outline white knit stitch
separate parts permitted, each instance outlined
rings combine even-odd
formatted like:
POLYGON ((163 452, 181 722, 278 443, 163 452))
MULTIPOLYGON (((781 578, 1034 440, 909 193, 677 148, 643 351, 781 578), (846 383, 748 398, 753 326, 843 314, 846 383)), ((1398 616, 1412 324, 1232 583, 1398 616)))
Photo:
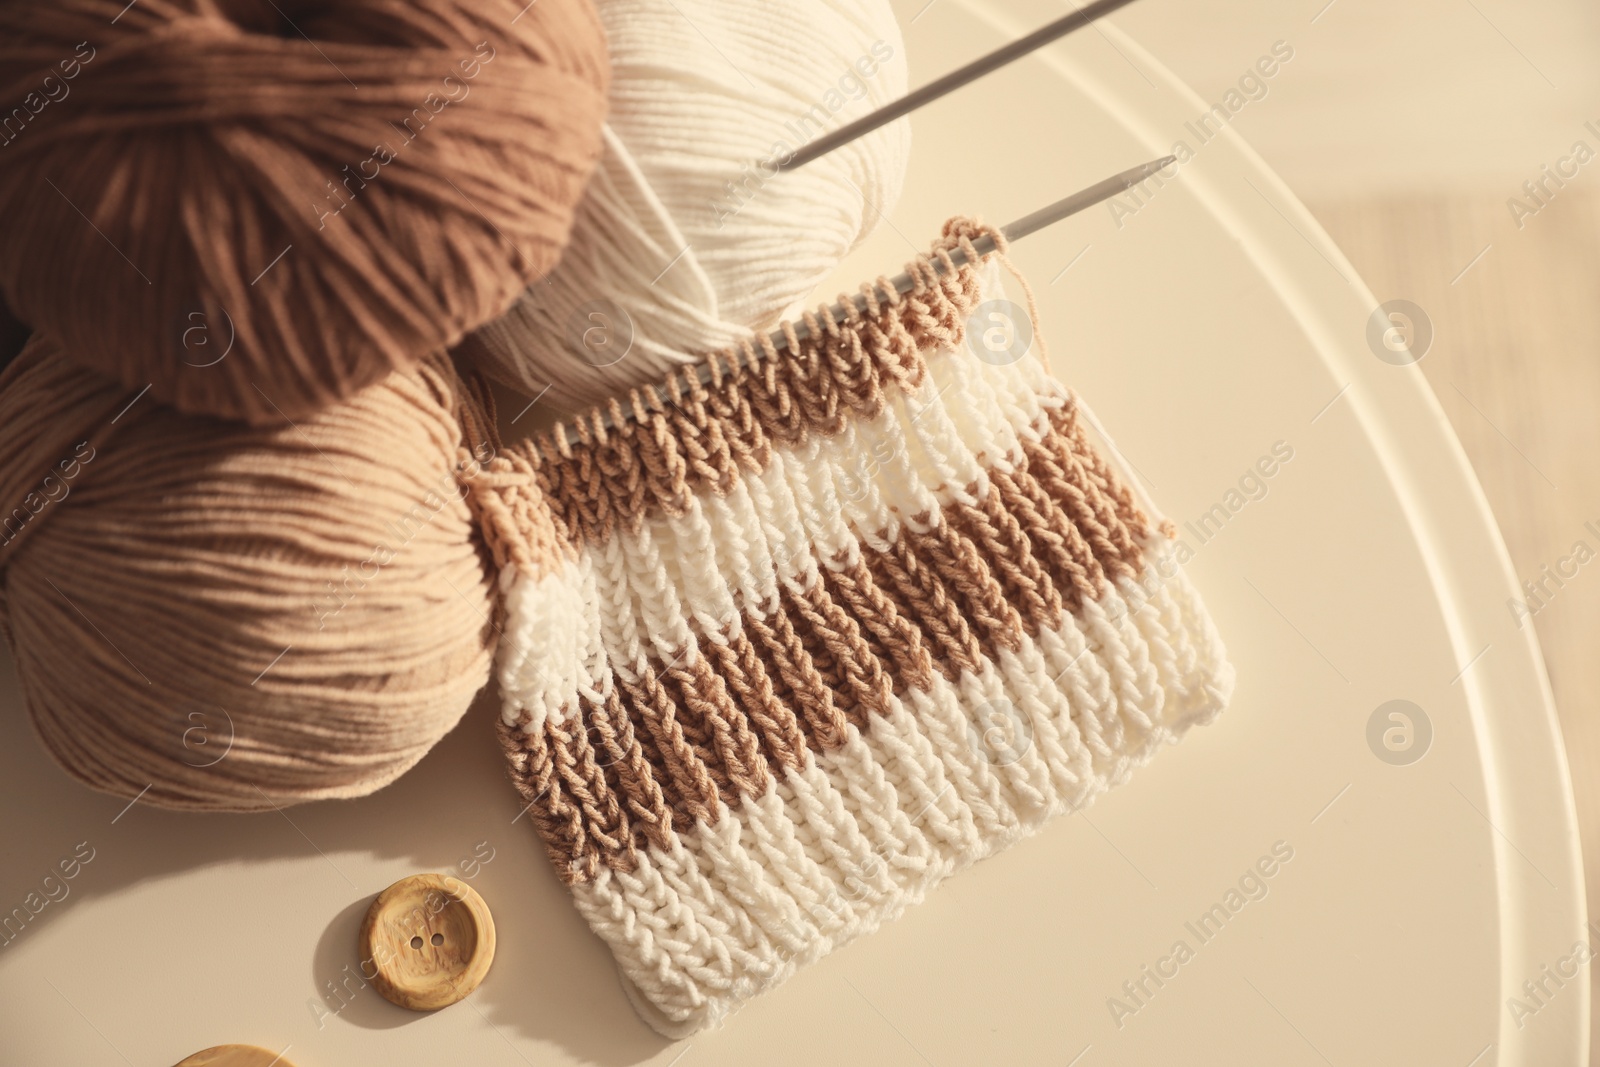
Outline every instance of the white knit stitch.
POLYGON ((882 461, 877 457, 890 455, 892 446, 878 429, 886 417, 881 415, 877 419, 848 421, 843 432, 835 438, 836 446, 831 451, 834 492, 841 508, 841 518, 855 532, 894 529, 895 521, 891 508, 878 484, 877 471, 882 461))
POLYGON ((597 548, 595 565, 602 575, 605 598, 600 606, 604 618, 603 638, 612 653, 612 669, 627 683, 636 683, 643 677, 647 656, 639 617, 632 609, 631 589, 628 580, 628 565, 625 556, 626 542, 621 538, 614 538, 597 548))
POLYGON ((870 852, 870 845, 849 816, 838 793, 830 787, 812 761, 804 771, 784 774, 778 779, 775 795, 789 808, 803 813, 803 821, 796 825, 797 839, 801 840, 819 876, 825 881, 827 892, 818 896, 825 909, 820 913, 813 909, 810 915, 830 935, 848 920, 852 908, 843 893, 846 880, 844 872, 859 864, 870 852))
MULTIPOLYGON (((987 488, 987 476, 968 444, 962 437, 951 411, 958 393, 947 403, 937 388, 937 372, 932 365, 920 391, 928 397, 924 401, 920 395, 909 423, 905 427, 906 435, 918 442, 920 480, 942 501, 970 504, 976 500, 970 488, 976 481, 980 493, 987 488)), ((958 355, 948 355, 936 361, 939 366, 962 361, 958 355)), ((979 429, 979 424, 973 419, 964 420, 970 433, 979 429)))
POLYGON ((887 513, 890 521, 881 525, 862 526, 864 530, 893 530, 900 520, 926 511, 932 499, 926 487, 916 481, 907 453, 907 447, 899 412, 899 398, 894 398, 889 409, 873 420, 857 420, 853 427, 861 454, 871 456, 876 466, 875 475, 865 487, 851 486, 857 496, 865 496, 862 513, 873 515, 877 522, 882 522, 881 513, 887 513))
POLYGON ((676 561, 677 590, 678 600, 698 627, 701 637, 717 640, 722 631, 736 624, 738 615, 725 573, 718 570, 714 534, 705 512, 715 505, 705 504, 695 495, 686 514, 668 518, 661 528, 661 542, 664 552, 670 546, 676 561))
POLYGON ((828 469, 831 465, 827 453, 830 443, 814 436, 785 468, 801 519, 811 539, 814 557, 819 564, 852 552, 856 539, 842 519, 842 510, 828 469))
POLYGON ((962 803, 948 781, 928 739, 902 701, 893 701, 886 715, 876 720, 867 738, 851 727, 845 744, 825 761, 824 769, 840 789, 853 789, 868 767, 881 767, 886 787, 899 801, 901 809, 911 818, 911 825, 943 856, 957 855, 975 848, 979 837, 970 809, 962 803))
POLYGON ((729 577, 739 604, 757 604, 763 602, 772 587, 769 580, 774 568, 766 537, 747 483, 742 479, 727 496, 712 495, 706 499, 706 509, 711 525, 716 553, 716 566, 720 573, 729 577))
POLYGON ((1024 710, 1034 702, 1039 678, 1013 676, 1002 679, 993 662, 984 662, 980 675, 963 675, 957 686, 958 701, 967 729, 968 759, 975 757, 990 767, 1007 805, 1024 821, 1031 812, 1048 809, 1056 802, 1056 790, 1033 737, 1042 726, 1024 710), (988 732, 999 733, 999 752, 992 751, 998 746, 984 735, 988 732))
POLYGON ((1016 824, 1015 812, 1001 799, 998 785, 986 761, 975 754, 968 731, 969 719, 958 698, 942 680, 935 680, 932 689, 925 693, 913 690, 907 701, 912 715, 929 738, 935 755, 942 763, 946 777, 952 784, 959 799, 968 807, 981 834, 991 837, 1016 824))
POLYGON ((662 662, 671 664, 680 651, 692 645, 692 635, 685 621, 678 592, 680 585, 675 556, 660 549, 651 524, 645 524, 639 531, 618 533, 619 539, 624 539, 623 555, 628 564, 630 589, 642 628, 662 662))
POLYGON ((581 683, 584 666, 592 661, 592 629, 571 621, 588 616, 585 598, 584 561, 564 563, 557 571, 534 582, 518 574, 514 565, 502 569, 500 579, 508 620, 500 646, 497 673, 506 701, 507 722, 515 722, 517 708, 525 709, 540 724, 547 715, 558 714, 581 683))
POLYGON ((760 500, 763 507, 761 516, 762 528, 774 567, 773 574, 761 576, 763 597, 771 596, 775 605, 778 586, 807 588, 817 580, 816 562, 811 554, 810 539, 792 490, 787 470, 788 464, 781 452, 774 450, 769 466, 760 474, 750 479, 752 501, 760 500))

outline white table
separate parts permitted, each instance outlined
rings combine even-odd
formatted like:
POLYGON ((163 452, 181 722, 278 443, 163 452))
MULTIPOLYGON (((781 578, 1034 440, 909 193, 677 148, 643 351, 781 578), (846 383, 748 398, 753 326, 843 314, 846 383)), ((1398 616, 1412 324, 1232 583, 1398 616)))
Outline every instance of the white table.
MULTIPOLYGON (((1581 869, 1564 757, 1531 628, 1518 632, 1504 603, 1516 590, 1500 537, 1464 457, 1417 368, 1380 362, 1365 339, 1375 299, 1291 193, 1228 132, 1201 146, 1175 179, 1119 225, 1102 208, 1019 243, 1013 256, 1035 284, 1056 369, 1087 398, 1179 527, 1209 511, 1280 440, 1294 455, 1203 545, 1189 566, 1228 642, 1241 679, 1232 708, 1094 807, 960 876, 892 926, 816 965, 715 1033, 669 1045, 633 1017, 604 950, 569 904, 502 774, 487 700, 410 775, 375 797, 254 816, 182 816, 87 793, 48 765, 26 727, 9 663, 0 672, 0 909, 18 904, 81 841, 95 856, 0 958, 0 1064, 170 1064, 207 1045, 236 1041, 283 1049, 296 1065, 898 1063, 1559 1065, 1583 1063, 1588 1043, 1587 967, 1518 1021, 1506 1001, 1587 940, 1581 869), (478 994, 436 1015, 413 1015, 359 989, 344 1003, 327 990, 355 960, 355 928, 374 893, 416 870, 448 870, 493 851, 471 880, 492 906, 500 934, 496 964, 478 994), (1374 709, 1396 698, 1414 702, 1432 726, 1425 757, 1405 765, 1380 760, 1367 740, 1374 709), (1293 851, 1254 900, 1204 943, 1187 928, 1279 842, 1293 851), (1183 939, 1194 956, 1135 1001, 1125 990, 1183 939)), ((1207 107, 1117 30, 1082 34, 917 115, 912 179, 891 221, 835 276, 840 288, 900 264, 958 210, 1003 222, 1167 149, 1207 107)), ((899 4, 917 83, 1063 12, 1047 0, 939 0, 899 4)))

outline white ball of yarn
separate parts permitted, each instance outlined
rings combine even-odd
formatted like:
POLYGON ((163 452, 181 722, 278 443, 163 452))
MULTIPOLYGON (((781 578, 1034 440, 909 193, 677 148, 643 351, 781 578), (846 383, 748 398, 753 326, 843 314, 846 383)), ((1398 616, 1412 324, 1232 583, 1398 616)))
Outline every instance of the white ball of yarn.
POLYGON ((903 42, 887 0, 598 0, 612 59, 611 108, 603 156, 578 211, 569 246, 557 270, 525 293, 505 316, 481 329, 462 349, 485 370, 517 389, 569 413, 659 378, 677 365, 773 326, 815 287, 890 211, 902 185, 909 148, 909 122, 894 122, 794 171, 777 173, 771 163, 821 135, 904 94, 907 85, 903 42))

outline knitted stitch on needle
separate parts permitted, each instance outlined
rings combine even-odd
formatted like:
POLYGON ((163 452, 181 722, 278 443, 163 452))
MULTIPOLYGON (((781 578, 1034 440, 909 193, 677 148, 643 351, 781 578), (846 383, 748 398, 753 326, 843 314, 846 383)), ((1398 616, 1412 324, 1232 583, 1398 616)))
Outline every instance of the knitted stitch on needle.
POLYGON ((806 315, 810 336, 780 351, 715 354, 709 386, 684 369, 666 382, 672 405, 645 389, 611 405, 612 429, 593 411, 559 435, 510 446, 476 479, 473 497, 501 572, 504 630, 497 667, 505 702, 500 733, 515 779, 553 862, 587 921, 612 949, 636 1008, 661 1033, 679 1037, 708 1026, 802 966, 893 918, 952 873, 1036 830, 1052 815, 1077 810, 1227 702, 1233 676, 1210 620, 1171 554, 1168 536, 1125 479, 1091 444, 1079 401, 1029 353, 1011 362, 980 359, 964 344, 969 316, 999 289, 993 262, 936 273, 932 263, 986 230, 954 219, 932 253, 910 265, 918 284, 905 296, 876 295, 842 323, 806 315))

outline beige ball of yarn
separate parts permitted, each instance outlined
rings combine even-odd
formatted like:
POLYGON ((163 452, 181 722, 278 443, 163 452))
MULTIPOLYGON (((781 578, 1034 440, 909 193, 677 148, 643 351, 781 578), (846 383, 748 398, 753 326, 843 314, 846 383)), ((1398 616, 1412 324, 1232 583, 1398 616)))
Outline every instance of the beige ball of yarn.
POLYGON ((487 678, 493 641, 491 581, 453 468, 466 459, 461 418, 479 416, 443 354, 295 424, 268 429, 179 414, 61 358, 52 343, 36 337, 0 379, 0 618, 13 650, 28 712, 44 746, 69 774, 96 789, 170 808, 248 810, 372 792, 414 765, 459 719, 487 678))
POLYGON ((609 117, 600 164, 578 209, 569 246, 557 270, 526 293, 507 314, 477 331, 457 350, 502 381, 548 404, 570 412, 662 376, 673 367, 772 326, 810 292, 891 211, 902 184, 909 151, 909 122, 894 122, 795 171, 776 173, 772 162, 824 133, 905 94, 907 77, 903 42, 887 0, 597 0, 613 62, 609 117))

